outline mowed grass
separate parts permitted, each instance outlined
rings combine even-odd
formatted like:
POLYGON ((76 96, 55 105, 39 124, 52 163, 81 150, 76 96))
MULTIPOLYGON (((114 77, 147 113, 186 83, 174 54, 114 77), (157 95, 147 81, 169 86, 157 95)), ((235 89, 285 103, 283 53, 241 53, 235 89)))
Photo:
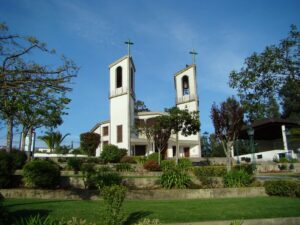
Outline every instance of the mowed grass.
MULTIPOLYGON (((162 223, 187 222, 221 220, 251 219, 258 218, 294 217, 300 216, 300 199, 295 198, 273 197, 256 197, 254 198, 240 198, 218 199, 184 200, 127 200, 124 204, 124 212, 128 217, 126 225, 133 224, 143 217, 153 218, 158 218, 162 223)), ((14 218, 22 216, 27 217, 34 214, 47 215, 59 219, 69 219, 73 217, 83 218, 90 222, 94 222, 98 224, 101 222, 101 215, 104 209, 103 201, 69 200, 48 200, 26 199, 5 199, 4 204, 9 210, 14 218)))

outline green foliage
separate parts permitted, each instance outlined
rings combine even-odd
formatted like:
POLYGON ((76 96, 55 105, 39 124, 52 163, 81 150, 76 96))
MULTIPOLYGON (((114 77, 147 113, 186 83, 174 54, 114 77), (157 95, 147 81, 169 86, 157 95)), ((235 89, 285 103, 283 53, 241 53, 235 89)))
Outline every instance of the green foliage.
POLYGON ((127 171, 132 171, 133 169, 131 165, 132 164, 126 163, 119 163, 121 164, 117 164, 116 167, 115 165, 116 171, 120 172, 118 171, 122 172, 125 171, 129 172, 127 171))
POLYGON ((174 168, 176 169, 172 169, 164 171, 163 172, 162 176, 160 178, 160 182, 163 188, 169 189, 176 188, 182 189, 186 188, 190 185, 191 181, 191 180, 188 174, 184 171, 178 168, 174 168))
POLYGON ((123 157, 127 154, 127 150, 125 149, 119 149, 117 146, 109 144, 104 146, 102 151, 100 155, 100 157, 105 163, 109 162, 110 163, 119 163, 122 158, 123 157))
POLYGON ((243 170, 232 170, 225 175, 223 179, 224 179, 224 186, 227 187, 245 187, 249 186, 252 182, 253 181, 252 177, 248 173, 243 170))
POLYGON ((85 189, 89 188, 91 189, 96 187, 96 185, 93 180, 93 176, 96 172, 95 168, 95 164, 93 163, 83 163, 80 168, 81 171, 83 176, 83 180, 85 188, 85 189))
POLYGON ((279 101, 282 104, 284 118, 299 118, 300 109, 299 102, 300 85, 299 84, 299 72, 299 56, 300 52, 299 48, 300 38, 300 33, 294 25, 292 25, 288 37, 280 41, 278 45, 267 46, 262 53, 254 53, 245 59, 244 66, 238 72, 233 70, 230 74, 230 79, 229 83, 230 87, 237 89, 238 94, 249 121, 265 118, 270 118, 274 117, 274 114, 278 116, 278 104, 279 101), (279 100, 277 103, 275 98, 279 100))
POLYGON ((133 225, 161 225, 161 224, 158 219, 151 219, 145 218, 141 220, 137 223, 133 225))
POLYGON ((283 170, 287 170, 288 167, 287 164, 279 164, 278 167, 281 171, 283 170))
POLYGON ((188 170, 192 168, 193 166, 192 161, 187 158, 180 158, 178 161, 178 168, 182 170, 188 170))
POLYGON ((143 164, 142 165, 147 161, 147 157, 145 156, 134 156, 135 161, 139 164, 143 164))
POLYGON ((147 160, 153 160, 157 162, 159 161, 159 153, 155 152, 156 153, 153 153, 147 156, 147 160))
POLYGON ((134 108, 135 112, 135 113, 140 112, 148 112, 150 111, 147 107, 143 101, 139 100, 138 100, 136 101, 135 102, 134 108))
POLYGON ((104 200, 105 204, 105 208, 104 221, 105 225, 120 225, 124 224, 125 220, 125 216, 122 212, 122 207, 126 194, 126 188, 122 186, 117 185, 113 185, 108 187, 108 186, 104 187, 101 191, 101 194, 104 200))
POLYGON ((197 178, 201 181, 201 187, 204 188, 215 188, 219 186, 218 182, 215 177, 210 177, 202 176, 197 178))
POLYGON ((2 203, 4 198, 2 196, 0 192, 0 225, 4 225, 9 224, 8 222, 9 218, 9 214, 7 210, 3 205, 3 203, 2 203))
POLYGON ((80 147, 84 152, 90 156, 91 156, 95 155, 97 147, 99 146, 100 142, 100 135, 96 133, 88 132, 86 133, 84 133, 80 134, 80 147))
POLYGON ((29 162, 24 166, 23 173, 23 178, 24 182, 27 187, 40 188, 56 188, 60 183, 60 172, 59 168, 54 162, 46 160, 36 160, 29 162))
POLYGON ((162 170, 164 171, 174 169, 176 166, 176 164, 174 160, 164 160, 160 163, 162 164, 160 165, 162 170))
POLYGON ((59 150, 61 144, 65 138, 69 135, 70 135, 69 133, 63 136, 59 131, 55 132, 51 131, 52 132, 46 132, 46 134, 42 136, 39 137, 39 139, 43 141, 51 151, 52 152, 54 150, 59 150))
POLYGON ((18 150, 14 150, 14 149, 9 153, 13 159, 14 168, 17 169, 22 169, 25 164, 27 160, 27 156, 26 153, 18 150))
POLYGON ((0 150, 0 188, 6 188, 10 186, 12 182, 12 177, 15 171, 15 165, 14 167, 13 157, 5 151, 4 150, 0 150))
POLYGON ((242 170, 249 174, 249 175, 253 175, 254 173, 254 169, 255 169, 252 164, 242 164, 238 165, 235 165, 233 168, 233 170, 242 170))
POLYGON ((242 220, 236 220, 234 221, 233 221, 229 224, 232 225, 241 225, 245 222, 242 220))
POLYGON ((149 171, 159 171, 161 170, 159 165, 157 161, 153 160, 148 160, 144 163, 143 167, 145 167, 143 168, 149 171))
POLYGON ((88 169, 84 174, 87 186, 86 184, 86 188, 87 187, 90 189, 94 189, 96 188, 101 189, 106 186, 119 185, 120 185, 122 181, 122 177, 119 174, 119 173, 113 171, 108 167, 101 167, 97 170, 96 171, 90 168, 86 168, 88 169))
POLYGON ((194 171, 195 176, 199 178, 204 176, 207 177, 221 177, 225 176, 227 172, 226 171, 226 167, 224 166, 200 166, 198 167, 194 167, 193 171, 194 171))
POLYGON ((83 162, 83 160, 79 158, 74 157, 72 158, 68 158, 67 163, 68 167, 71 168, 76 174, 79 171, 83 162))
POLYGON ((46 217, 41 216, 38 214, 39 215, 31 216, 28 218, 22 218, 13 224, 14 225, 63 225, 63 223, 58 222, 60 221, 55 220, 48 216, 46 217))
POLYGON ((265 181, 264 186, 267 194, 273 196, 277 196, 296 197, 300 197, 300 181, 298 180, 274 180, 270 181, 265 181))
POLYGON ((126 155, 122 157, 120 161, 121 163, 125 163, 136 164, 137 163, 134 157, 130 156, 126 156, 126 155))
POLYGON ((290 161, 285 157, 283 157, 279 159, 279 163, 288 163, 290 161))

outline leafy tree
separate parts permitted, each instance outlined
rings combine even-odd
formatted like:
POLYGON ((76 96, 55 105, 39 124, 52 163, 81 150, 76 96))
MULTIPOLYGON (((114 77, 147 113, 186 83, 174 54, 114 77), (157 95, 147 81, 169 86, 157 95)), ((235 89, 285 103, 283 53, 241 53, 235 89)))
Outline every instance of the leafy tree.
POLYGON ((145 136, 147 140, 147 150, 149 150, 152 145, 153 141, 154 141, 154 137, 156 118, 149 118, 151 119, 143 120, 137 120, 134 128, 137 133, 145 136))
POLYGON ((135 104, 134 108, 135 106, 135 110, 136 114, 138 112, 148 112, 150 111, 147 107, 143 101, 139 100, 137 100, 136 102, 135 100, 135 104))
POLYGON ((223 101, 219 107, 214 103, 211 109, 211 118, 213 122, 216 137, 222 144, 224 152, 227 158, 227 171, 231 171, 231 151, 233 147, 233 144, 243 124, 243 110, 238 101, 233 97, 229 97, 224 103, 223 101))
POLYGON ((178 164, 179 154, 179 132, 181 132, 181 135, 186 136, 195 135, 199 132, 200 128, 199 114, 198 111, 190 112, 186 110, 181 110, 176 107, 174 107, 167 110, 168 114, 169 112, 170 120, 170 127, 173 134, 175 134, 176 138, 176 164, 178 164))
POLYGON ((24 105, 24 101, 33 98, 43 92, 44 101, 36 101, 36 107, 48 100, 49 99, 59 99, 72 89, 68 85, 72 78, 76 76, 78 71, 78 68, 72 60, 70 60, 63 56, 61 59, 61 65, 56 67, 41 64, 35 61, 31 54, 34 53, 54 54, 55 50, 49 50, 46 46, 46 44, 33 37, 27 36, 23 36, 16 34, 10 34, 7 27, 4 23, 0 23, 0 97, 0 115, 1 119, 5 120, 7 125, 7 151, 10 151, 12 147, 13 133, 13 128, 16 123, 19 122, 16 114, 22 110, 24 105))
POLYGON ((242 67, 240 71, 232 71, 230 74, 230 79, 229 83, 230 87, 237 89, 240 99, 249 121, 253 121, 257 119, 266 118, 277 116, 276 107, 271 110, 268 106, 276 101, 280 102, 283 108, 283 113, 285 117, 292 115, 297 115, 299 119, 300 111, 297 103, 294 107, 293 96, 298 100, 300 93, 300 34, 295 25, 292 25, 288 37, 280 41, 279 45, 275 45, 267 46, 261 54, 254 53, 245 60, 243 69, 242 67), (294 87, 291 91, 290 87, 294 87))
POLYGON ((54 149, 55 150, 59 149, 61 144, 66 137, 71 134, 68 133, 63 136, 59 131, 55 132, 51 131, 52 132, 46 132, 46 133, 44 136, 40 136, 39 139, 43 141, 45 141, 44 142, 50 150, 52 153, 54 149))

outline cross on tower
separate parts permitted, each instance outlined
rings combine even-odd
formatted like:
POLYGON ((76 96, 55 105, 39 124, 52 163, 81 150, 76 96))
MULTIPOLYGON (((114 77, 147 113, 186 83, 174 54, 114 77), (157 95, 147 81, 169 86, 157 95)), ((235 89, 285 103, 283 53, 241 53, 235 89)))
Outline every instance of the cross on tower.
POLYGON ((195 63, 195 58, 198 53, 193 49, 191 52, 188 53, 192 55, 192 60, 194 65, 195 63))
POLYGON ((130 39, 127 40, 129 41, 123 42, 128 45, 128 54, 130 57, 130 46, 134 44, 133 41, 132 43, 130 39))

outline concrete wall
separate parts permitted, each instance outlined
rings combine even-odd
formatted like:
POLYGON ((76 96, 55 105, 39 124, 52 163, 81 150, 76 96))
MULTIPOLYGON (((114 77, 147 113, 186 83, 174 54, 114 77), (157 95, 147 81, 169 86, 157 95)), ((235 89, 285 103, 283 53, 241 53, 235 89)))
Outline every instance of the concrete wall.
MULTIPOLYGON (((252 197, 263 196, 267 196, 263 187, 251 187, 249 188, 230 188, 208 189, 188 189, 166 190, 162 189, 156 190, 131 190, 127 192, 126 199, 141 199, 145 200, 149 199, 190 199, 213 198, 252 197)), ((14 198, 49 199, 88 199, 95 200, 99 199, 98 191, 80 190, 81 191, 73 190, 52 190, 30 189, 0 189, 0 193, 2 194, 4 198, 14 198)))

